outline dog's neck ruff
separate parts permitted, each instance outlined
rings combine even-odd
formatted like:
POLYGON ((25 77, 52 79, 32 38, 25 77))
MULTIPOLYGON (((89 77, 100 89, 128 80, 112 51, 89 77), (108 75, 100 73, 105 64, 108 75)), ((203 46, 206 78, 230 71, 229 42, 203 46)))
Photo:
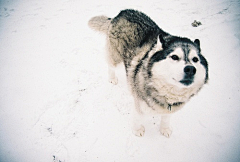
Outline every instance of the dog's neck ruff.
POLYGON ((167 109, 170 111, 175 111, 175 109, 179 109, 193 96, 198 92, 199 88, 197 87, 179 88, 165 83, 164 80, 160 80, 156 79, 157 80, 152 80, 152 84, 149 86, 152 86, 155 92, 150 94, 153 98, 154 96, 156 100, 153 100, 155 103, 156 104, 165 109, 167 109))

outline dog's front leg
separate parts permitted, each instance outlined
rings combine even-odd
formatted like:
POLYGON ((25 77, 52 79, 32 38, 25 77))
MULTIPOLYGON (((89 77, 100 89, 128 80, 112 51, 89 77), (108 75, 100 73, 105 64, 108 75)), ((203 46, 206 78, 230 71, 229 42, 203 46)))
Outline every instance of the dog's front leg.
POLYGON ((164 136, 169 138, 170 137, 172 133, 172 129, 170 127, 170 119, 171 115, 162 115, 161 118, 160 130, 161 134, 165 135, 164 136))
POLYGON ((141 111, 140 105, 138 99, 135 98, 134 101, 135 99, 135 108, 132 109, 132 130, 135 135, 141 137, 144 135, 145 131, 145 129, 142 123, 143 123, 144 119, 144 115, 141 111))

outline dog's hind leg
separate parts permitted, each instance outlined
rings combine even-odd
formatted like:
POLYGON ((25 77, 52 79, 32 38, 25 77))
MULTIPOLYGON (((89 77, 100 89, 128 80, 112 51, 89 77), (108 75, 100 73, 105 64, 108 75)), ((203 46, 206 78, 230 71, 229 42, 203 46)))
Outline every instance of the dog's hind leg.
POLYGON ((165 135, 164 136, 169 138, 170 137, 172 133, 172 129, 170 127, 170 115, 162 115, 161 118, 160 130, 161 134, 165 135))
POLYGON ((118 63, 122 62, 122 60, 119 55, 117 51, 112 44, 109 39, 107 39, 106 50, 107 54, 108 70, 109 78, 109 82, 115 85, 118 83, 118 79, 115 74, 115 69, 118 63))

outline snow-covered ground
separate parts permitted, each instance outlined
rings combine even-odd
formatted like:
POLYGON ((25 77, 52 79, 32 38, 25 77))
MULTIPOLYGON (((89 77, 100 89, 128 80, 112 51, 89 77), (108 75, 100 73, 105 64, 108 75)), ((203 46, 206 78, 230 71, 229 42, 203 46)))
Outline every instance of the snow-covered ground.
POLYGON ((115 1, 105 0, 98 1, 94 0, 83 1, 73 0, 4 0, 0 4, 0 162, 91 162, 95 161, 106 162, 215 162, 229 162, 240 161, 240 29, 240 0, 204 0, 198 1, 182 0, 150 0, 146 1, 128 0, 115 1), (118 67, 119 84, 115 86, 107 82, 107 67, 104 56, 105 37, 89 29, 86 22, 93 16, 99 15, 116 16, 119 11, 127 8, 139 9, 147 14, 164 30, 174 35, 186 36, 192 39, 197 38, 201 40, 202 52, 209 61, 210 75, 210 81, 181 111, 176 113, 172 118, 173 135, 168 139, 158 133, 159 119, 150 117, 146 122, 146 133, 144 137, 140 138, 133 135, 129 126, 130 110, 133 106, 133 100, 127 87, 123 66, 118 67), (202 22, 201 26, 195 28, 190 25, 195 19, 202 22))

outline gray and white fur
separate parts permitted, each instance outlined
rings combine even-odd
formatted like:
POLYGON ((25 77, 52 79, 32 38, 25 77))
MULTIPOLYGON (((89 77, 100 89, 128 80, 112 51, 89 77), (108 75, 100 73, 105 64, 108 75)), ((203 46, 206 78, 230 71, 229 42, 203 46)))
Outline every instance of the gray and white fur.
POLYGON ((192 41, 189 39, 170 35, 158 27, 156 23, 143 13, 135 10, 128 9, 122 11, 114 18, 109 18, 105 16, 97 16, 90 19, 88 23, 91 28, 107 35, 107 56, 109 67, 109 81, 114 84, 117 84, 118 80, 115 75, 114 68, 118 64, 123 62, 125 66, 128 83, 135 101, 135 108, 133 112, 133 131, 136 136, 144 136, 145 129, 142 123, 143 114, 148 113, 159 114, 162 116, 161 120, 160 131, 164 136, 168 137, 171 135, 172 131, 170 127, 170 114, 182 108, 187 101, 199 91, 208 80, 208 65, 207 61, 201 53, 200 44, 199 40, 192 41))

